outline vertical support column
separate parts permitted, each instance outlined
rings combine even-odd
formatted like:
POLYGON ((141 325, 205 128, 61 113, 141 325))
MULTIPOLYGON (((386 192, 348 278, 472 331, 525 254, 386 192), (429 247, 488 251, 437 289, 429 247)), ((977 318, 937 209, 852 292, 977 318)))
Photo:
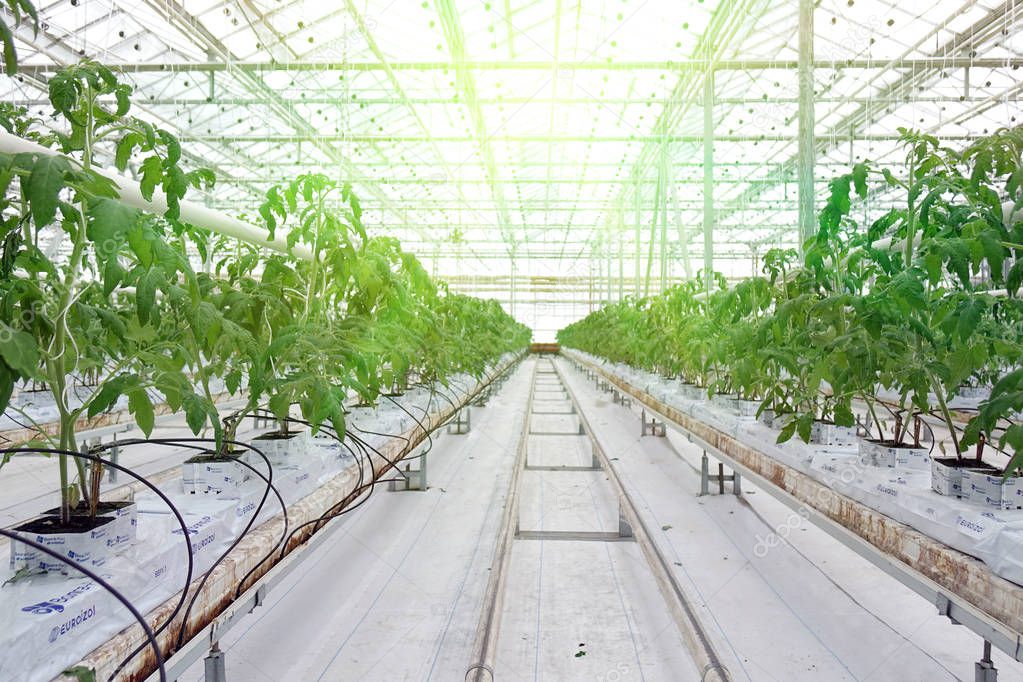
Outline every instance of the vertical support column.
POLYGON ((709 494, 709 460, 706 451, 704 451, 701 460, 701 481, 700 496, 705 496, 709 494))
POLYGON ((644 284, 644 296, 648 296, 650 292, 650 286, 652 269, 655 253, 654 251, 657 239, 658 210, 663 200, 662 196, 664 187, 663 166, 659 165, 658 170, 652 219, 650 234, 650 242, 648 250, 644 284))
POLYGON ((619 213, 618 228, 618 293, 617 298, 619 302, 624 298, 624 266, 623 243, 624 239, 623 235, 624 231, 624 209, 620 207, 619 213))
POLYGON ((983 644, 983 655, 981 660, 975 664, 975 682, 997 682, 998 676, 997 671, 991 659, 991 643, 985 640, 983 644))
MULTIPOLYGON (((588 312, 590 313, 594 312, 593 290, 594 288, 594 275, 593 277, 594 270, 592 260, 592 256, 589 264, 588 290, 588 312)), ((592 246, 591 248, 591 257, 592 255, 592 246)))
POLYGON ((634 266, 634 296, 639 297, 641 289, 641 218, 640 185, 638 171, 634 176, 634 193, 633 197, 635 220, 635 243, 634 266))
POLYGON ((610 223, 608 224, 607 238, 605 242, 607 270, 606 295, 606 304, 610 304, 613 300, 612 287, 612 259, 611 236, 610 223))
POLYGON ((705 290, 710 293, 713 282, 713 235, 714 213, 714 157, 713 153, 714 123, 713 113, 715 96, 714 69, 710 67, 705 77, 703 99, 704 113, 703 139, 704 165, 703 191, 704 195, 703 210, 704 266, 705 290))
MULTIPOLYGON (((113 464, 119 464, 119 447, 117 443, 117 436, 116 432, 113 436, 113 446, 107 453, 107 457, 113 464)), ((112 467, 108 467, 108 482, 114 483, 118 482, 117 469, 112 467)))
POLYGON ((516 267, 515 260, 516 250, 514 247, 509 250, 510 264, 510 315, 514 317, 516 312, 516 267))
POLYGON ((427 474, 428 470, 428 456, 425 451, 420 458, 419 482, 419 490, 424 491, 428 490, 427 474))
POLYGON ((798 78, 799 82, 798 99, 798 211, 800 235, 800 247, 816 233, 815 224, 814 179, 815 145, 814 130, 815 119, 814 110, 814 74, 813 69, 814 47, 814 0, 799 0, 798 78))
POLYGON ((660 254, 660 286, 659 293, 663 293, 667 287, 668 260, 667 255, 667 214, 669 177, 668 166, 669 159, 667 142, 662 140, 661 151, 661 166, 660 170, 663 188, 659 206, 661 213, 660 254))
POLYGON ((219 647, 219 643, 214 643, 213 647, 204 662, 204 678, 205 682, 226 682, 226 665, 224 653, 219 647))

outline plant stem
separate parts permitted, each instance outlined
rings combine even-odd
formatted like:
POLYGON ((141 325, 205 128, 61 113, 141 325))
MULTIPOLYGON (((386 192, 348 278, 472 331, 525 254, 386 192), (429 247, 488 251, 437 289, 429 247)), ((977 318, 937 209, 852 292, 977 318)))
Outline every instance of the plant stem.
POLYGON ((912 192, 914 182, 915 170, 915 154, 910 157, 908 202, 907 211, 907 228, 906 241, 904 249, 904 268, 908 268, 911 264, 913 253, 913 243, 915 235, 915 197, 912 192))
POLYGON ((940 384, 934 374, 928 371, 928 375, 939 404, 939 407, 953 443, 957 460, 961 460, 960 448, 955 426, 950 411, 948 407, 940 384))
POLYGON ((877 425, 879 440, 884 441, 884 430, 881 421, 878 419, 875 408, 874 401, 869 399, 865 399, 866 404, 874 424, 877 425))

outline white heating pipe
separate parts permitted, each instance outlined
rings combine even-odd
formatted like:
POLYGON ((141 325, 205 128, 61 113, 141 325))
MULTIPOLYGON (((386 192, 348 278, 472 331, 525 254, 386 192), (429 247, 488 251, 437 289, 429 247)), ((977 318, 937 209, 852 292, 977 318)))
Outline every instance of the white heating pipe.
MULTIPOLYGON (((298 244, 289 249, 286 239, 279 234, 271 240, 266 230, 220 212, 183 199, 180 203, 180 220, 198 227, 309 261, 313 260, 313 253, 307 246, 298 244)), ((158 188, 154 193, 152 201, 148 201, 143 197, 139 184, 110 170, 93 169, 110 179, 117 185, 122 203, 138 209, 162 215, 167 211, 166 199, 158 188)), ((24 153, 59 156, 60 152, 46 148, 36 143, 26 140, 0 129, 0 152, 15 154, 24 153)))

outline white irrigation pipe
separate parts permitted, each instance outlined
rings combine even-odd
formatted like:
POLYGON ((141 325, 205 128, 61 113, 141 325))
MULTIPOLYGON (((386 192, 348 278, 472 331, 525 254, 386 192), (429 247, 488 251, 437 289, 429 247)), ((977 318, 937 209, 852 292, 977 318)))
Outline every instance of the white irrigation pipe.
MULTIPOLYGON (((183 199, 180 203, 180 220, 195 226, 308 261, 313 260, 313 252, 306 246, 299 244, 289 248, 286 238, 278 234, 272 240, 266 230, 220 212, 183 199)), ((110 179, 117 185, 121 202, 138 209, 162 215, 167 211, 166 198, 158 189, 150 202, 143 197, 139 183, 124 177, 111 170, 93 169, 98 173, 110 179)), ((24 153, 54 156, 62 156, 59 152, 21 138, 0 129, 0 152, 15 154, 24 153)))

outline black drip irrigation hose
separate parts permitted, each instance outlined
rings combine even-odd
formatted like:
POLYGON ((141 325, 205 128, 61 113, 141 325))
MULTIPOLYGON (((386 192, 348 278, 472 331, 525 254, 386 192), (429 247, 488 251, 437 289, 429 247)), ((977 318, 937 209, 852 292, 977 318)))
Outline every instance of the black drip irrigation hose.
MULTIPOLYGON (((253 472, 267 484, 260 502, 244 529, 232 543, 217 559, 204 574, 184 612, 175 645, 175 649, 180 648, 184 643, 188 625, 189 616, 208 579, 213 572, 242 541, 247 536, 262 510, 272 489, 281 506, 284 524, 281 542, 287 533, 289 521, 287 511, 287 507, 278 489, 273 484, 273 469, 269 460, 264 453, 249 444, 234 440, 222 439, 221 443, 252 451, 263 459, 268 468, 268 476, 265 476, 253 466, 239 459, 235 461, 253 472)), ((175 439, 172 441, 179 444, 196 443, 215 443, 215 439, 189 438, 175 439)), ((155 442, 160 443, 161 439, 147 442, 155 442)), ((161 442, 168 445, 170 440, 161 442)))
MULTIPOLYGON (((344 499, 316 519, 301 524, 294 529, 282 548, 278 560, 283 559, 293 536, 303 528, 328 522, 337 518, 362 506, 371 498, 376 485, 387 483, 397 479, 379 479, 365 483, 360 484, 345 499, 355 499, 368 489, 370 493, 354 504, 341 510, 335 511, 339 505, 344 504, 344 499)), ((426 455, 433 447, 432 434, 444 425, 443 422, 428 428, 422 419, 416 417, 403 406, 389 396, 385 396, 417 422, 426 435, 428 445, 425 451, 416 456, 390 460, 376 449, 350 432, 345 435, 352 439, 358 448, 369 448, 388 464, 381 476, 393 469, 404 479, 408 477, 396 466, 402 462, 412 461, 426 455)), ((403 436, 377 433, 354 427, 359 432, 393 438, 400 438, 406 441, 407 448, 412 442, 403 436)), ((433 400, 433 396, 438 393, 433 384, 427 409, 424 410, 424 417, 429 416, 429 406, 433 400)), ((458 408, 445 396, 453 410, 458 408)), ((289 419, 295 422, 309 424, 300 419, 289 419)), ((373 461, 369 457, 371 467, 373 461)))
MULTIPOLYGON (((286 554, 286 549, 292 538, 297 532, 306 526, 328 522, 358 508, 364 504, 371 498, 376 485, 387 483, 398 479, 379 479, 364 483, 356 487, 345 499, 328 509, 326 513, 315 519, 304 523, 295 528, 282 549, 279 559, 283 558, 286 554), (336 509, 348 499, 355 499, 368 489, 370 493, 353 505, 340 510, 336 509)), ((358 447, 370 449, 386 462, 387 466, 381 474, 381 477, 393 468, 402 479, 408 477, 396 467, 403 461, 408 461, 415 458, 390 460, 375 448, 362 441, 353 435, 349 434, 358 447)), ((427 431, 428 438, 431 433, 427 431)))
MULTIPOLYGON (((226 440, 222 443, 237 445, 251 450, 264 459, 268 466, 269 478, 265 476, 253 466, 239 459, 236 461, 254 473, 266 484, 263 495, 249 522, 232 544, 218 558, 205 573, 186 609, 175 647, 180 647, 189 616, 197 598, 212 572, 248 534, 262 510, 272 490, 280 503, 285 522, 284 534, 287 534, 287 509, 279 490, 272 483, 273 476, 269 460, 264 454, 246 444, 235 441, 226 440)), ((133 439, 103 446, 99 449, 109 449, 115 447, 140 444, 149 444, 163 446, 184 448, 201 451, 206 450, 208 445, 217 443, 214 439, 192 438, 178 439, 133 439)), ((191 583, 191 570, 188 581, 182 592, 182 597, 177 607, 157 631, 157 635, 171 624, 180 612, 191 583)), ((143 649, 144 645, 132 651, 119 665, 114 673, 114 677, 143 649)), ((189 540, 189 564, 193 561, 189 540)), ((187 528, 184 533, 188 539, 187 528)))
MULTIPOLYGON (((252 568, 239 582, 235 592, 235 598, 239 597, 244 590, 245 585, 255 572, 280 549, 279 559, 284 557, 292 539, 298 530, 313 523, 318 523, 320 518, 301 524, 298 528, 294 529, 252 568)), ((355 490, 360 494, 365 488, 365 468, 362 461, 354 450, 330 428, 320 428, 336 440, 352 454, 359 471, 359 477, 355 490)), ((387 461, 379 451, 349 432, 347 436, 355 443, 357 448, 372 468, 372 458, 366 450, 368 448, 387 461)), ((287 417, 286 421, 312 427, 310 422, 297 418, 287 417)), ((337 504, 326 513, 336 508, 337 504)))
MULTIPOLYGON (((99 463, 129 475, 144 485, 157 495, 170 509, 179 525, 186 545, 187 561, 186 579, 184 587, 181 592, 181 597, 171 616, 152 634, 153 638, 167 628, 179 612, 185 601, 188 588, 192 580, 194 569, 194 560, 191 550, 191 545, 187 526, 181 513, 165 494, 147 479, 127 467, 92 454, 43 448, 13 448, 4 450, 1 454, 49 454, 65 455, 99 463)), ((118 667, 114 677, 127 662, 145 648, 147 644, 142 644, 127 657, 118 667)), ((25 540, 21 536, 17 536, 20 541, 25 540)), ((122 441, 119 445, 129 444, 122 441)), ((53 555, 52 551, 47 553, 53 555)))
POLYGON ((431 389, 431 393, 427 403, 427 407, 423 409, 423 418, 417 418, 404 406, 389 396, 386 397, 397 407, 407 414, 410 418, 417 422, 420 428, 426 434, 427 444, 424 450, 419 454, 414 457, 408 457, 401 460, 407 462, 421 459, 431 452, 434 446, 432 434, 440 425, 428 427, 423 420, 429 417, 429 410, 433 400, 434 393, 431 389))
MULTIPOLYGON (((385 483, 389 483, 392 479, 386 479, 367 482, 347 496, 346 499, 353 496, 357 497, 367 490, 371 492, 354 504, 343 509, 335 511, 339 505, 344 504, 343 500, 329 509, 326 513, 315 519, 303 523, 294 528, 288 539, 289 545, 294 535, 307 526, 324 523, 331 521, 350 512, 354 511, 369 501, 376 486, 385 483)), ((277 560, 282 560, 287 554, 287 543, 281 550, 277 560)))
POLYGON ((42 552, 66 564, 87 577, 106 590, 120 602, 131 614, 140 625, 146 638, 148 646, 152 648, 161 682, 167 681, 163 655, 155 634, 146 620, 134 606, 129 599, 96 573, 75 561, 62 555, 49 547, 24 537, 14 532, 0 528, 0 535, 12 541, 27 545, 38 551, 42 552))

